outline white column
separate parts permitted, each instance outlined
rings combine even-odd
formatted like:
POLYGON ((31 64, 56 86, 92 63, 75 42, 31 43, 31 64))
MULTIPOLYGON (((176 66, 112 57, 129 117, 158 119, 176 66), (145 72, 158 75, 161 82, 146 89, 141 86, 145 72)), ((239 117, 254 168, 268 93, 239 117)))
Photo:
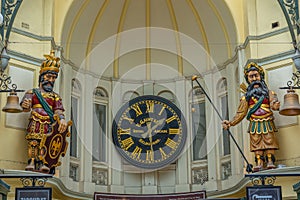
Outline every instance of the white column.
MULTIPOLYGON (((61 96, 63 103, 63 104, 65 111, 65 117, 67 121, 70 120, 71 104, 71 98, 72 82, 72 78, 71 73, 72 75, 72 69, 69 65, 61 63, 61 70, 59 75, 59 79, 55 84, 58 82, 61 82, 60 85, 59 95, 61 96)), ((65 157, 61 157, 61 161, 62 165, 61 166, 57 168, 57 172, 62 181, 67 185, 70 180, 69 176, 70 164, 70 147, 68 147, 65 157)), ((67 138, 68 143, 70 144, 70 138, 67 138)))
MULTIPOLYGON (((248 134, 242 132, 240 125, 229 128, 232 135, 238 144, 236 145, 230 136, 231 152, 231 159, 232 163, 231 167, 232 173, 232 178, 241 178, 239 177, 235 177, 241 174, 243 170, 243 159, 240 152, 238 148, 238 146, 240 147, 242 151, 244 151, 243 146, 243 135, 247 135, 248 134)), ((237 110, 239 103, 239 96, 240 98, 239 91, 234 88, 239 88, 239 84, 238 86, 237 83, 236 79, 227 78, 228 97, 229 115, 229 119, 230 121, 235 114, 237 110)), ((232 65, 228 65, 230 66, 227 66, 227 77, 236 77, 236 70, 237 68, 232 65)))
MULTIPOLYGON (((110 186, 110 192, 115 193, 124 193, 124 185, 123 176, 124 178, 123 168, 120 156, 115 148, 112 143, 110 156, 109 161, 111 168, 110 186)), ((111 96, 112 120, 113 120, 118 110, 122 104, 122 94, 123 96, 122 90, 121 83, 116 81, 112 81, 112 98, 111 96)), ((109 133, 111 134, 111 129, 109 133)))
MULTIPOLYGON (((217 141, 216 134, 216 128, 214 125, 214 120, 212 120, 217 118, 216 112, 213 108, 212 104, 209 101, 207 97, 205 102, 206 106, 206 129, 207 151, 207 157, 208 171, 208 175, 209 179, 207 183, 209 188, 213 189, 217 189, 217 169, 216 162, 218 158, 216 150, 217 141)), ((215 86, 214 81, 213 74, 208 74, 204 76, 204 81, 205 85, 203 84, 202 86, 214 104, 215 104, 215 100, 213 91, 215 91, 215 86)))
MULTIPOLYGON (((177 183, 175 183, 176 187, 176 192, 185 192, 190 190, 188 178, 190 173, 191 173, 188 167, 188 155, 186 145, 185 146, 185 147, 182 152, 182 153, 177 161, 176 180, 177 183)), ((178 105, 179 108, 183 114, 185 119, 187 119, 188 113, 188 90, 186 90, 186 82, 184 78, 181 79, 176 81, 175 94, 180 105, 178 105)), ((186 144, 188 144, 189 140, 187 137, 186 144)))
POLYGON ((80 150, 80 191, 87 192, 85 193, 90 193, 94 191, 94 184, 92 184, 92 136, 93 126, 92 122, 93 112, 93 92, 96 86, 93 83, 93 78, 90 74, 85 74, 82 95, 83 93, 82 110, 84 112, 81 112, 82 117, 79 122, 81 125, 81 131, 79 131, 79 141, 81 145, 80 150))

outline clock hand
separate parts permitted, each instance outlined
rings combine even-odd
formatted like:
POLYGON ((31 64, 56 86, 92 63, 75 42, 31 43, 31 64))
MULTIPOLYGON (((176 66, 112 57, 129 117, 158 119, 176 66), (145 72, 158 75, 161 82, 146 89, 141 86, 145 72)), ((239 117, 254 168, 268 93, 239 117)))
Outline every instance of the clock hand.
POLYGON ((160 125, 162 125, 165 120, 166 119, 160 119, 151 129, 151 131, 155 129, 160 125))
POLYGON ((151 122, 148 122, 147 125, 147 131, 146 132, 142 134, 143 139, 144 138, 151 133, 152 129, 151 131, 151 122))
POLYGON ((148 128, 146 133, 143 133, 142 136, 144 139, 148 134, 150 136, 153 130, 155 130, 158 126, 162 125, 165 120, 166 119, 161 118, 163 119, 158 120, 158 121, 152 128, 151 126, 151 122, 147 123, 147 128, 148 128))
POLYGON ((153 145, 152 140, 152 136, 151 132, 149 132, 150 136, 149 134, 149 141, 151 150, 153 153, 153 145))

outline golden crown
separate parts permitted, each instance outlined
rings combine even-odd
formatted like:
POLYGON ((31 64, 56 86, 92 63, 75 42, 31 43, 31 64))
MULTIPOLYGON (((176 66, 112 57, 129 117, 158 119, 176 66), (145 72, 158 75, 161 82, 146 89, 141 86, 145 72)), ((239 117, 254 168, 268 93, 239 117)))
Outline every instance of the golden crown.
POLYGON ((247 75, 249 71, 248 71, 251 67, 255 67, 259 73, 263 76, 264 76, 264 69, 260 66, 257 64, 253 62, 250 62, 249 64, 244 67, 244 75, 246 76, 247 75))
POLYGON ((60 64, 60 58, 56 57, 55 56, 55 52, 56 51, 52 50, 50 51, 50 55, 46 55, 45 53, 44 58, 45 56, 46 60, 44 60, 41 66, 40 71, 39 73, 41 74, 46 71, 54 71, 58 73, 59 72, 60 64))

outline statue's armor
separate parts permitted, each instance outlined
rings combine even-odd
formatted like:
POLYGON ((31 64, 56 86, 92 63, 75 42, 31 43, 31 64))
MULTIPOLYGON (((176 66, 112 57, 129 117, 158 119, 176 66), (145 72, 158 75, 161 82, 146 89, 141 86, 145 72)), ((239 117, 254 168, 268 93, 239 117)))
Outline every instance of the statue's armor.
MULTIPOLYGON (((32 109, 30 119, 29 118, 30 121, 27 128, 27 132, 26 139, 40 139, 42 138, 42 134, 49 134, 51 131, 51 123, 49 115, 46 112, 40 103, 36 95, 30 90, 25 94, 24 98, 31 99, 32 103, 32 109)), ((64 111, 64 110, 60 96, 54 92, 48 92, 46 93, 42 93, 42 95, 45 100, 49 105, 52 111, 55 112, 55 110, 59 110, 64 111)))
MULTIPOLYGON (((275 128, 273 113, 270 108, 270 101, 268 98, 264 98, 259 108, 255 112, 250 115, 248 120, 250 121, 248 131, 250 134, 250 150, 253 151, 271 149, 278 149, 278 143, 275 134, 277 131, 276 126, 275 128)), ((258 100, 253 97, 247 102, 247 101, 244 95, 240 100, 240 104, 236 115, 230 123, 231 126, 233 126, 240 122, 247 114, 250 109, 254 107, 258 100)), ((270 99, 275 94, 270 91, 270 99)))

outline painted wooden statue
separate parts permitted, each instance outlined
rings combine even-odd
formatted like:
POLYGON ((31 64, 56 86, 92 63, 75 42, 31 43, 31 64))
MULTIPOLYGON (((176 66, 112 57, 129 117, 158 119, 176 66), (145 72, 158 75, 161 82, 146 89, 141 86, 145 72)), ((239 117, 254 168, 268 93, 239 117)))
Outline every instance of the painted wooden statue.
POLYGON ((49 55, 44 55, 46 59, 43 62, 40 69, 39 82, 39 87, 27 91, 24 96, 20 104, 24 112, 31 112, 27 129, 26 138, 28 142, 28 154, 29 160, 25 170, 34 170, 49 173, 53 173, 53 169, 51 172, 49 171, 60 164, 59 159, 60 156, 65 154, 67 147, 66 137, 70 136, 67 127, 71 125, 71 121, 67 122, 64 115, 64 109, 61 97, 53 91, 54 84, 58 76, 60 65, 59 58, 55 57, 53 49, 49 55))
POLYGON ((248 130, 250 137, 250 151, 254 152, 256 165, 253 169, 254 172, 262 170, 265 166, 268 170, 269 169, 275 168, 274 161, 275 163, 275 158, 274 153, 279 147, 275 132, 277 132, 277 130, 274 123, 274 119, 272 110, 279 110, 280 104, 275 93, 269 90, 264 80, 264 71, 262 67, 251 61, 244 69, 244 76, 246 80, 249 85, 246 89, 245 93, 240 100, 240 104, 236 114, 231 121, 225 120, 222 123, 224 129, 228 129, 229 127, 237 124, 242 121, 245 116, 249 121, 249 125, 248 130))

